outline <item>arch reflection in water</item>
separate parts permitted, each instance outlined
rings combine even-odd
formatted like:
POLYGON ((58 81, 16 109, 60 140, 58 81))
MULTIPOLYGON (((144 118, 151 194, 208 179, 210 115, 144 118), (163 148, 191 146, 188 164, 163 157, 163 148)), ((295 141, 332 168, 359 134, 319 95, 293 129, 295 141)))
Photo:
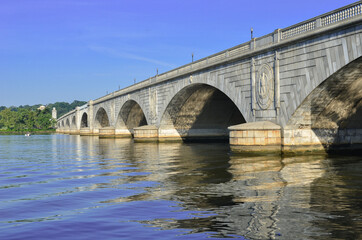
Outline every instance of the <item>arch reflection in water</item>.
MULTIPOLYGON (((356 202, 343 196, 352 196, 352 199, 357 199, 356 194, 343 187, 349 182, 332 169, 334 161, 323 156, 313 156, 285 158, 268 156, 262 157, 246 157, 231 155, 227 144, 207 144, 195 143, 191 144, 175 143, 135 143, 130 139, 100 139, 92 137, 82 137, 73 141, 79 151, 75 154, 82 160, 81 154, 89 155, 90 160, 83 159, 83 164, 77 166, 90 172, 97 170, 91 183, 84 190, 99 190, 103 193, 96 207, 105 207, 116 204, 119 210, 129 205, 151 208, 143 214, 132 217, 133 221, 166 230, 173 229, 181 229, 186 234, 200 233, 215 237, 243 236, 252 239, 292 239, 311 238, 325 234, 332 234, 337 223, 322 219, 330 219, 335 208, 341 216, 359 211, 356 202), (339 201, 333 200, 335 185, 337 185, 339 201), (357 210, 351 210, 348 205, 355 206, 357 210), (332 206, 338 203, 337 208, 332 206)), ((359 224, 353 224, 358 229, 359 224)), ((341 222, 340 229, 344 226, 341 222)), ((138 211, 131 207, 132 211, 138 211)))
MULTIPOLYGON (((166 229, 173 228, 191 228, 195 231, 213 231, 217 232, 215 236, 226 236, 230 234, 239 234, 252 238, 270 238, 276 235, 282 229, 293 229, 293 231, 283 232, 284 236, 290 238, 301 235, 307 227, 312 233, 320 230, 314 227, 308 214, 310 210, 311 185, 315 179, 322 177, 324 171, 321 163, 324 159, 320 157, 292 158, 270 157, 247 157, 229 156, 227 145, 215 144, 211 150, 209 144, 188 144, 177 143, 163 144, 149 143, 147 144, 130 144, 122 154, 132 162, 134 168, 128 172, 123 170, 119 173, 128 176, 116 184, 137 183, 141 185, 147 183, 151 183, 149 187, 143 189, 142 193, 106 200, 110 203, 136 201, 165 200, 178 202, 184 211, 193 211, 197 210, 206 213, 191 219, 176 219, 170 220, 155 219, 145 223, 166 229)), ((123 151, 121 145, 124 139, 101 139, 100 148, 103 155, 107 158, 115 158, 115 152, 123 151), (113 151, 113 156, 109 155, 113 151)))

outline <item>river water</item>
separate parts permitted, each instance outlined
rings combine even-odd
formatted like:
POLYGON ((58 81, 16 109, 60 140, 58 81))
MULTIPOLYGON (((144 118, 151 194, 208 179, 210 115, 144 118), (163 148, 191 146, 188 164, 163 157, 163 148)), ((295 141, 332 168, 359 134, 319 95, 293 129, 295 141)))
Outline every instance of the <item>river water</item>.
POLYGON ((130 139, 101 139, 95 137, 59 135, 28 136, 0 136, 0 239, 190 239, 225 238, 248 239, 362 239, 362 156, 332 156, 277 157, 273 156, 253 157, 231 155, 228 144, 216 143, 194 143, 190 144, 176 143, 135 143, 130 139))

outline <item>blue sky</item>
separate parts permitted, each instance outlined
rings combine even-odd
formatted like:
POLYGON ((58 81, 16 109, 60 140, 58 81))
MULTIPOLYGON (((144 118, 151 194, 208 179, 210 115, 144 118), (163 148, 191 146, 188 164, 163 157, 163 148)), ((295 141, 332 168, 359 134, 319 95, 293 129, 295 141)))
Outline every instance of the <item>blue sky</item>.
POLYGON ((346 0, 306 0, 302 1, 280 0, 255 0, 251 1, 233 0, 1 0, 0 11, 0 106, 11 106, 45 104, 61 101, 86 100, 95 99, 105 94, 133 84, 134 78, 138 82, 155 75, 157 67, 161 73, 190 62, 192 52, 196 60, 245 42, 250 41, 250 27, 254 27, 254 37, 259 37, 274 31, 275 29, 289 26, 354 2, 346 0))

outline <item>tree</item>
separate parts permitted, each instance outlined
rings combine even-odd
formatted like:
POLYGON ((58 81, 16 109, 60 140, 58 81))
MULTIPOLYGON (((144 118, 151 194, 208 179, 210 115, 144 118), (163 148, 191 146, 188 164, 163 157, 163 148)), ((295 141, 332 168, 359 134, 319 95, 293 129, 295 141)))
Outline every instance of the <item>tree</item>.
POLYGON ((15 128, 15 124, 16 120, 15 119, 16 113, 10 110, 12 109, 9 108, 7 108, 0 112, 1 119, 1 123, 5 129, 9 130, 13 130, 15 128))
POLYGON ((42 105, 39 104, 31 106, 27 105, 16 107, 12 106, 8 108, 4 107, 0 107, 0 129, 8 131, 29 131, 35 129, 43 130, 47 130, 52 128, 56 125, 56 121, 52 117, 52 108, 55 107, 58 112, 58 117, 72 110, 78 106, 81 106, 87 103, 85 101, 81 101, 75 100, 71 104, 64 102, 58 102, 53 104, 49 104, 44 110, 38 110, 37 108, 42 105))

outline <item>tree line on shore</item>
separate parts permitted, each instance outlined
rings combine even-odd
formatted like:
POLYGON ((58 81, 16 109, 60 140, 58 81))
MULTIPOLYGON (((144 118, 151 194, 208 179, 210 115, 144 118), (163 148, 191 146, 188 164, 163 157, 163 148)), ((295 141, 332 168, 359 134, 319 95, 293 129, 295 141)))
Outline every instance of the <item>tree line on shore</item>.
POLYGON ((53 104, 48 104, 43 110, 37 109, 41 106, 40 104, 31 106, 27 105, 16 107, 8 107, 0 106, 0 131, 6 132, 9 131, 16 131, 14 132, 23 131, 41 131, 54 129, 54 127, 56 124, 56 120, 52 118, 52 110, 54 106, 57 111, 57 115, 61 116, 77 107, 87 103, 84 101, 78 101, 76 100, 71 103, 61 102, 57 102, 53 104))

